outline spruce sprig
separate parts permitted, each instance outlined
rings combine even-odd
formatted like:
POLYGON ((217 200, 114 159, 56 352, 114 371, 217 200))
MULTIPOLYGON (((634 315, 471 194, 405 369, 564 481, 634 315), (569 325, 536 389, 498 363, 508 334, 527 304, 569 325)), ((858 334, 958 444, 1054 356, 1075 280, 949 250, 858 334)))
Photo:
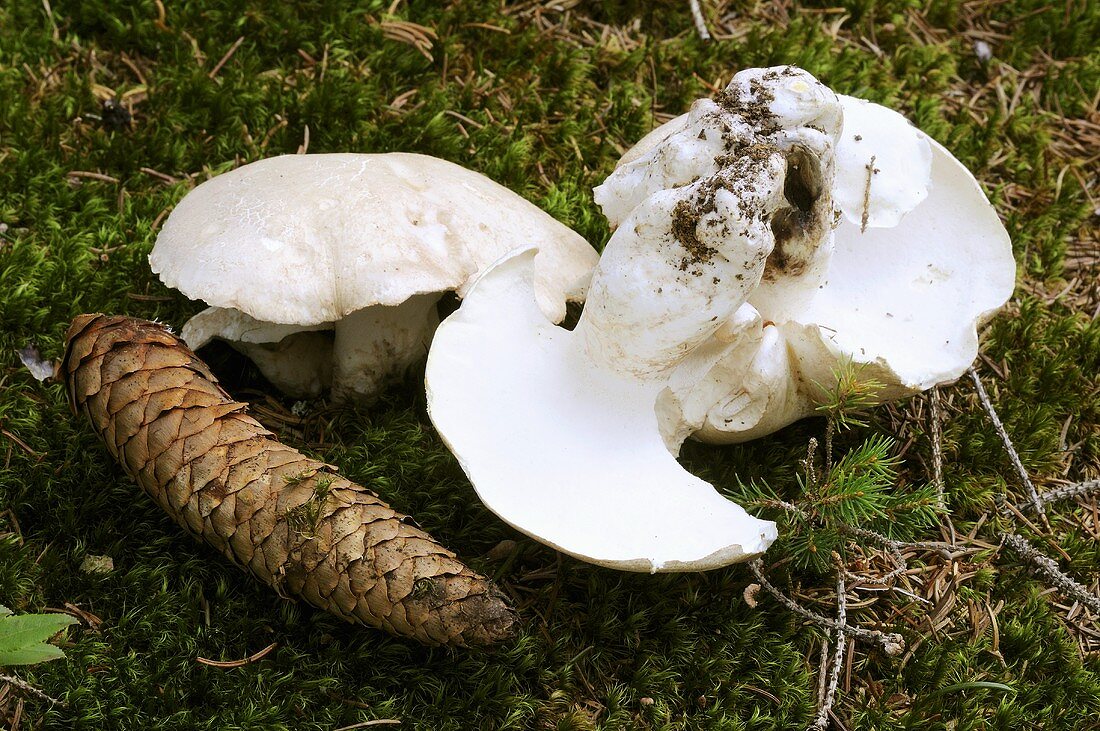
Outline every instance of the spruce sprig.
POLYGON ((935 487, 931 485, 903 486, 899 484, 900 461, 895 440, 885 435, 872 435, 856 446, 834 458, 834 437, 840 432, 868 426, 866 411, 877 402, 883 384, 862 374, 863 369, 847 362, 838 367, 833 388, 821 386, 822 398, 818 410, 826 419, 823 456, 818 458, 818 440, 810 439, 797 483, 799 490, 793 500, 784 499, 765 483, 754 483, 747 486, 754 505, 779 511, 781 543, 779 550, 790 558, 794 569, 808 569, 821 574, 835 571, 833 555, 844 556, 849 541, 864 542, 867 530, 894 540, 906 540, 919 535, 934 523, 939 511, 935 487))

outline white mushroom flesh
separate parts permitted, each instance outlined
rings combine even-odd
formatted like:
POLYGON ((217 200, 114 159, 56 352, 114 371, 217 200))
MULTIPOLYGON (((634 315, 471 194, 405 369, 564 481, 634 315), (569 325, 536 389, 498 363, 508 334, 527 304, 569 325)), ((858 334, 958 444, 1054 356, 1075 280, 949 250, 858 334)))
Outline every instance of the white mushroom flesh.
POLYGON ((758 520, 716 492, 711 486, 682 469, 661 439, 653 406, 662 381, 638 379, 593 366, 580 335, 554 326, 536 306, 533 284, 532 252, 521 252, 497 264, 478 280, 459 309, 440 325, 427 362, 426 381, 430 417, 488 507, 519 530, 570 555, 611 568, 644 572, 705 570, 761 554, 776 536, 774 523, 758 520))

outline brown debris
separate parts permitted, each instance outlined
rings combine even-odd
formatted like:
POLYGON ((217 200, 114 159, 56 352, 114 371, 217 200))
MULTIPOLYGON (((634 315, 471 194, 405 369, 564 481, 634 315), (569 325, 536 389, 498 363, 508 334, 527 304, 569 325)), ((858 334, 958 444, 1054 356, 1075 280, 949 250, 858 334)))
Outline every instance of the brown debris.
POLYGON ((282 444, 219 386, 207 366, 161 324, 124 317, 82 315, 71 324, 61 370, 74 411, 84 413, 124 470, 180 525, 284 596, 301 599, 351 622, 375 627, 431 645, 474 646, 494 643, 511 637, 517 617, 493 582, 469 570, 449 551, 374 494, 336 474, 335 469, 282 444))

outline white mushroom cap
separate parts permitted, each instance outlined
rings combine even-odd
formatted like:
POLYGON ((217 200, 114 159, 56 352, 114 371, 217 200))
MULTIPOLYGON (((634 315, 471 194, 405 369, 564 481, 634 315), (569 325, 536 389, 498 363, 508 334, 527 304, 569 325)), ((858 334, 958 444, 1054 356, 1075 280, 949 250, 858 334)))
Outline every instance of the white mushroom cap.
MULTIPOLYGON (((816 256, 799 276, 765 277, 748 296, 748 305, 759 317, 761 331, 744 330, 727 343, 710 341, 683 362, 662 399, 663 431, 674 436, 687 433, 713 443, 742 441, 764 435, 814 412, 815 405, 832 382, 841 363, 853 362, 861 376, 884 384, 880 399, 900 398, 957 378, 977 356, 977 328, 1002 306, 1013 290, 1015 266, 1007 233, 973 176, 949 153, 897 113, 873 103, 839 95, 844 124, 832 153, 835 164, 822 166, 822 173, 832 177, 828 192, 842 217, 828 244, 823 241, 816 256), (710 364, 711 371, 699 376, 700 363, 710 364)), ((681 157, 681 166, 705 167, 704 151, 674 152, 694 128, 691 112, 656 129, 624 155, 616 172, 597 190, 598 201, 609 201, 607 215, 613 224, 623 222, 622 202, 632 203, 637 191, 621 190, 653 177, 663 160, 681 157)))
MULTIPOLYGON (((212 336, 239 343, 275 343, 291 333, 321 327, 336 328, 334 392, 369 396, 385 378, 423 354, 437 320, 426 309, 435 299, 399 314, 356 315, 362 321, 353 327, 344 319, 373 307, 396 307, 419 295, 437 295, 452 289, 463 295, 470 279, 500 256, 520 246, 540 246, 536 284, 540 305, 555 322, 564 318, 566 299, 581 299, 597 254, 582 237, 515 193, 480 174, 443 160, 414 153, 290 155, 258 161, 206 181, 188 194, 169 216, 150 256, 150 265, 166 284, 215 307, 186 331, 194 348, 212 336), (395 340, 388 337, 390 327, 400 331, 395 340)), ((298 374, 294 364, 281 368, 280 380, 289 385, 316 382, 305 366, 298 374)))
POLYGON ((592 365, 580 334, 553 326, 535 305, 533 252, 525 250, 499 262, 477 280, 460 308, 439 326, 429 357, 425 376, 431 420, 464 469, 485 504, 509 524, 540 541, 583 560, 612 568, 645 572, 705 570, 762 554, 776 537, 775 524, 752 517, 739 506, 720 496, 712 486, 686 472, 667 449, 659 432, 654 404, 663 382, 623 376, 592 365))
POLYGON ((237 309, 260 321, 284 324, 311 325, 335 321, 368 305, 398 305, 413 295, 454 290, 462 295, 470 277, 518 245, 539 246, 538 283, 540 304, 556 321, 564 317, 565 298, 578 296, 597 257, 584 239, 520 196, 480 174, 442 159, 410 153, 342 154, 286 155, 257 161, 208 180, 186 195, 167 219, 150 256, 150 265, 167 285, 214 306, 237 309))
MULTIPOLYGON (((839 226, 833 234, 822 235, 799 271, 764 277, 749 294, 746 302, 717 332, 727 336, 704 341, 679 362, 661 399, 662 430, 672 446, 687 433, 714 442, 741 441, 766 434, 810 413, 830 385, 841 363, 852 362, 862 377, 883 382, 882 400, 902 397, 958 377, 977 355, 977 330, 1011 295, 1015 269, 1007 234, 970 172, 898 113, 871 102, 839 95, 844 120, 835 145, 813 148, 826 189, 815 205, 836 205, 839 226), (756 328, 731 325, 757 317, 756 328)), ((657 128, 624 154, 615 172, 594 193, 613 226, 628 222, 641 201, 662 192, 661 184, 684 185, 668 172, 670 159, 681 169, 709 170, 711 151, 688 139, 699 127, 698 110, 710 101, 700 100, 690 112, 657 128)), ((738 74, 730 88, 746 88, 743 79, 760 79, 771 72, 758 69, 754 74, 738 74)), ((794 107, 813 116, 815 99, 795 94, 811 103, 794 107)), ((833 115, 827 113, 813 126, 827 129, 833 115)), ((774 113, 792 109, 789 104, 772 104, 774 113)))
MULTIPOLYGON (((835 231, 835 245, 826 277, 798 311, 776 319, 771 328, 782 341, 786 365, 772 369, 770 377, 744 381, 719 373, 709 378, 725 378, 731 389, 727 402, 738 395, 749 412, 763 412, 754 424, 714 410, 693 436, 712 443, 740 442, 762 436, 813 413, 842 364, 850 362, 859 378, 881 383, 880 402, 906 397, 960 377, 978 354, 977 330, 1010 298, 1015 282, 1015 264, 1007 231, 971 173, 942 146, 929 139, 932 163, 929 195, 892 228, 866 228, 845 218, 835 231), (771 400, 777 391, 789 394, 777 406, 771 400)), ((724 358, 739 364, 744 356, 735 352, 739 346, 730 346, 724 358)), ((771 320, 769 311, 760 304, 761 315, 771 320)))
POLYGON ((772 336, 760 337, 762 318, 745 301, 769 266, 779 279, 816 266, 831 210, 820 185, 840 123, 839 101, 806 72, 787 67, 739 73, 721 99, 696 103, 686 125, 603 187, 618 210, 629 210, 606 247, 593 277, 585 309, 575 331, 555 329, 535 306, 531 254, 518 254, 496 265, 478 280, 461 308, 441 325, 429 356, 426 378, 430 416, 486 504, 506 521, 539 540, 585 560, 610 567, 642 571, 700 570, 748 559, 764 551, 775 537, 775 525, 752 517, 680 467, 674 457, 684 437, 703 423, 728 390, 728 383, 713 378, 701 392, 695 387, 719 371, 761 371, 766 378, 782 365, 742 347, 739 365, 727 360, 727 346, 749 340, 772 351, 772 336), (784 262, 768 260, 778 239, 784 247, 784 262))
POLYGON ((848 221, 862 228, 887 228, 897 226, 904 215, 918 206, 928 195, 932 172, 932 154, 929 138, 898 112, 868 101, 838 94, 843 110, 844 118, 843 129, 836 148, 836 175, 833 186, 834 202, 848 221))

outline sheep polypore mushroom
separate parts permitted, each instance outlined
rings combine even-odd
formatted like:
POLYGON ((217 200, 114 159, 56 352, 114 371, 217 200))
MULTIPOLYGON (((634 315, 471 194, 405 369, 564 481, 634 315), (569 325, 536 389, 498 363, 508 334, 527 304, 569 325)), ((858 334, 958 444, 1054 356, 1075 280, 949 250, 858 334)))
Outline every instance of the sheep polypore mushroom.
MULTIPOLYGON (((731 323, 739 323, 732 335, 727 324, 692 357, 689 367, 671 379, 659 406, 665 433, 716 442, 737 442, 761 436, 813 413, 845 362, 853 364, 857 377, 881 382, 880 401, 901 398, 958 378, 977 355, 977 328, 1005 304, 1014 286, 1015 266, 1007 233, 974 177, 950 153, 895 112, 864 100, 841 95, 834 97, 844 117, 827 150, 810 161, 816 173, 787 177, 807 192, 818 190, 814 210, 831 210, 833 220, 809 233, 818 255, 805 266, 772 266, 791 261, 782 238, 786 214, 771 218, 776 241, 764 271, 731 323)), ((666 172, 672 159, 685 169, 718 160, 691 140, 694 110, 652 132, 624 155, 616 170, 595 193, 612 225, 621 225, 640 203, 681 181, 666 172)), ((803 221, 797 195, 790 198, 803 221)))
POLYGON ((482 501, 507 523, 538 540, 583 560, 616 569, 647 572, 705 570, 762 554, 776 537, 775 524, 754 518, 682 468, 662 442, 653 405, 662 383, 626 377, 593 364, 578 333, 553 326, 535 305, 531 250, 513 254, 481 276, 459 309, 439 326, 428 360, 425 379, 431 420, 466 472, 482 501))
POLYGON ((572 333, 554 327, 536 308, 530 253, 513 255, 480 276, 460 309, 441 324, 427 362, 429 414, 487 506, 516 528, 571 555, 602 565, 631 570, 666 571, 707 569, 762 553, 775 537, 775 525, 755 519, 679 467, 673 456, 688 435, 712 441, 738 441, 767 433, 814 411, 817 381, 827 388, 840 361, 854 360, 887 386, 882 397, 897 397, 959 375, 975 357, 977 324, 1002 305, 1011 292, 1014 269, 1006 233, 971 175, 943 149, 891 111, 835 94, 799 68, 743 70, 713 99, 696 101, 690 112, 644 138, 595 194, 615 229, 593 274, 584 312, 572 333))
POLYGON ((678 143, 651 168, 634 170, 633 189, 622 188, 617 199, 628 212, 608 243, 594 273, 585 309, 575 330, 566 332, 545 321, 533 303, 529 255, 519 255, 494 267, 477 281, 461 308, 441 324, 427 364, 428 413, 488 507, 518 529, 569 554, 602 565, 636 571, 704 570, 760 555, 776 537, 775 524, 755 518, 679 466, 674 457, 685 434, 668 427, 669 384, 690 383, 707 374, 724 349, 712 346, 750 335, 754 321, 742 307, 766 270, 819 273, 831 251, 819 232, 829 229, 832 211, 823 181, 831 178, 832 144, 839 131, 840 109, 834 95, 804 71, 743 71, 717 99, 696 102, 684 127, 671 135, 678 143), (785 247, 782 263, 772 256, 779 238, 785 247))
POLYGON ((425 355, 438 320, 435 305, 444 291, 464 294, 472 277, 499 257, 523 244, 539 246, 535 286, 540 306, 555 322, 564 318, 566 301, 583 298, 586 279, 598 256, 583 238, 516 194, 484 176, 443 160, 414 153, 291 155, 258 161, 206 181, 188 194, 168 217, 150 256, 150 265, 166 284, 213 306, 184 325, 182 336, 193 349, 219 337, 251 357, 274 384, 292 396, 315 396, 330 386, 335 399, 370 399, 386 381, 425 355))

